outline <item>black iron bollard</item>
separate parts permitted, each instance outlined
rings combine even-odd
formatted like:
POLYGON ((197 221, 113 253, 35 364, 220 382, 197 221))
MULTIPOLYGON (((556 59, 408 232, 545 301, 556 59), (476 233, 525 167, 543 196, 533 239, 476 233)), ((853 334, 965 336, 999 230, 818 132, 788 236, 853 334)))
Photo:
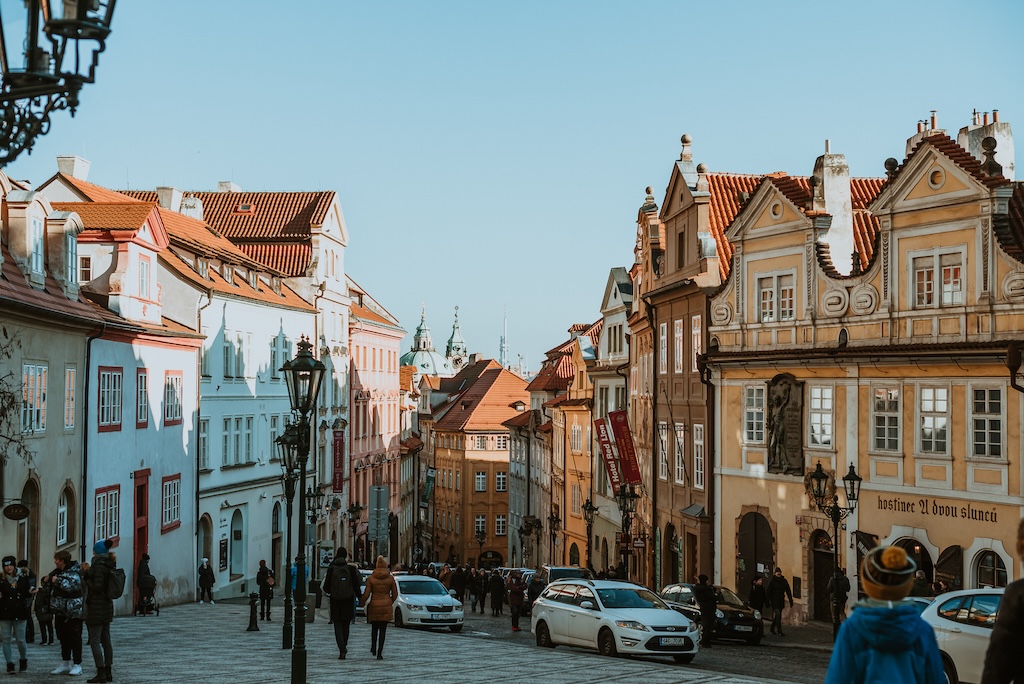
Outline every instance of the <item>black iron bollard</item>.
POLYGON ((257 621, 257 602, 259 599, 259 594, 255 592, 249 594, 250 612, 250 619, 248 627, 246 631, 260 631, 257 621))

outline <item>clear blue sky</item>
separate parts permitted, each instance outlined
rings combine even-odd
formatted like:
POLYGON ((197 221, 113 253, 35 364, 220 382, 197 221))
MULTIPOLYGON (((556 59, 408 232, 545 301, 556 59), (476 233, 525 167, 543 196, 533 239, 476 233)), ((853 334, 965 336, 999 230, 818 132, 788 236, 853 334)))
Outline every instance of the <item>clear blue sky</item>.
POLYGON ((974 110, 998 109, 1024 141, 1024 3, 1018 2, 605 2, 269 2, 260 0, 120 0, 95 85, 85 87, 76 118, 60 113, 33 153, 5 169, 13 176, 39 182, 53 174, 57 154, 79 154, 93 162, 89 180, 109 187, 215 189, 217 181, 231 179, 246 190, 337 190, 351 235, 347 271, 399 319, 412 337, 423 302, 438 347, 447 339, 456 304, 469 350, 497 357, 503 306, 508 308, 510 350, 537 369, 544 351, 564 341, 571 323, 596 321, 608 270, 632 264, 636 213, 650 184, 660 204, 682 132, 693 135, 695 159, 713 171, 810 173, 827 137, 859 176, 883 175, 886 157, 903 158, 904 141, 933 108, 953 135, 974 110))

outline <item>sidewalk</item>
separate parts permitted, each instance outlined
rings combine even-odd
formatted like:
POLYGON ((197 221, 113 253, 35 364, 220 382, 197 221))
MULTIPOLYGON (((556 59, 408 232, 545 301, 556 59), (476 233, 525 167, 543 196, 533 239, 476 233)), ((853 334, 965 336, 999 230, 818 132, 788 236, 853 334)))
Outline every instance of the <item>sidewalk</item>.
POLYGON ((793 648, 812 650, 831 653, 833 647, 832 624, 828 623, 810 621, 802 625, 785 626, 785 636, 781 637, 770 633, 766 622, 765 633, 761 643, 772 647, 793 648))

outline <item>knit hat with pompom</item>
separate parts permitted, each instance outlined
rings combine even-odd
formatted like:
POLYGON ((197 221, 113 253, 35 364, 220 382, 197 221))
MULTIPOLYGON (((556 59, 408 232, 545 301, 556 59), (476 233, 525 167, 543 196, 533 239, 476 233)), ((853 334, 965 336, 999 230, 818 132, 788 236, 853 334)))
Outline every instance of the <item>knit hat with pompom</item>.
POLYGON ((892 601, 901 600, 908 595, 912 587, 917 566, 907 555, 905 550, 899 547, 877 547, 864 557, 861 567, 861 579, 865 593, 871 598, 892 601))

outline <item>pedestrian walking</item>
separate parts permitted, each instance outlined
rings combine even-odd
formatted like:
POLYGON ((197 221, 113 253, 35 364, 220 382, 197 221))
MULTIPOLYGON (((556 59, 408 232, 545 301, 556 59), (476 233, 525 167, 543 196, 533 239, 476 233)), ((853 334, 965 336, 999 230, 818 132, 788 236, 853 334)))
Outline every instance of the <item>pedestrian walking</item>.
POLYGON ((545 585, 538 573, 534 573, 531 577, 527 591, 527 601, 525 613, 527 615, 532 615, 532 607, 537 599, 543 591, 545 585))
MULTIPOLYGON (((981 684, 995 684, 1024 683, 1024 660, 1019 651, 1024 641, 1024 579, 1020 579, 1009 584, 1006 588, 1000 604, 997 620, 991 635, 986 655, 981 684)), ((1019 523, 1016 550, 1018 555, 1024 562, 1024 519, 1019 523)))
POLYGON ((382 653, 386 635, 387 624, 393 618, 393 604, 398 595, 397 583, 389 571, 387 562, 383 556, 378 556, 375 569, 366 582, 361 600, 365 608, 367 619, 371 624, 371 654, 376 656, 378 660, 383 660, 382 653))
POLYGON ((50 607, 50 598, 51 594, 49 584, 41 581, 35 596, 35 617, 39 624, 40 645, 53 645, 54 639, 53 614, 50 607))
POLYGON ((456 594, 455 595, 456 599, 463 603, 464 599, 464 595, 468 579, 468 574, 465 567, 460 565, 454 571, 452 575, 451 588, 455 590, 456 594))
POLYGON ((835 568, 833 574, 828 581, 826 589, 832 600, 832 611, 834 618, 837 614, 840 622, 846 617, 846 606, 848 599, 851 586, 849 579, 841 569, 835 568))
POLYGON ((945 678, 942 661, 934 631, 920 616, 916 606, 901 601, 911 592, 916 566, 901 547, 875 547, 862 560, 860 579, 868 598, 859 602, 839 630, 824 684, 865 684, 883 682, 898 682, 902 684, 945 684, 945 678))
POLYGON ((484 615, 485 609, 485 604, 490 585, 490 573, 483 569, 479 569, 478 574, 477 586, 478 588, 478 598, 480 613, 484 615))
POLYGON ((696 583, 693 587, 693 593, 701 612, 701 625, 702 629, 701 640, 701 647, 712 648, 712 639, 718 601, 715 588, 709 584, 709 577, 705 574, 700 574, 696 579, 696 583))
POLYGON ((750 607, 759 612, 763 613, 767 600, 766 590, 764 586, 764 577, 760 574, 756 574, 752 580, 748 596, 747 602, 750 607))
POLYGON ((91 562, 82 564, 82 576, 85 587, 85 620, 88 633, 88 642, 96 665, 97 673, 88 683, 113 682, 111 673, 113 654, 110 633, 110 626, 113 616, 113 599, 108 590, 110 577, 116 568, 116 555, 109 551, 113 543, 109 540, 99 540, 94 546, 94 553, 91 562))
MULTIPOLYGON (((299 555, 294 558, 294 564, 289 567, 289 590, 293 598, 297 587, 296 583, 297 575, 297 568, 299 559, 299 555)), ((307 588, 310 574, 309 566, 307 562, 304 566, 304 573, 307 588)))
POLYGON ((37 574, 29 568, 28 561, 23 559, 17 562, 17 567, 22 574, 26 574, 29 580, 30 595, 28 601, 29 615, 26 621, 26 634, 25 639, 26 643, 35 643, 35 633, 34 622, 32 618, 32 608, 37 588, 37 574))
POLYGON ((522 576, 520 570, 513 570, 510 575, 507 586, 508 601, 511 613, 512 631, 517 632, 521 631, 519 626, 520 618, 525 600, 526 589, 526 585, 522 580, 522 576))
POLYGON ((16 643, 19 656, 18 672, 27 670, 26 624, 30 616, 30 607, 31 593, 28 574, 17 567, 15 556, 5 556, 2 560, 3 577, 0 581, 0 637, 2 637, 2 649, 7 665, 8 675, 16 672, 13 654, 12 642, 16 643))
POLYGON ((55 634, 60 642, 62 663, 50 673, 76 676, 82 674, 82 631, 84 611, 84 588, 80 564, 72 559, 70 552, 61 549, 54 556, 55 569, 43 580, 49 583, 51 591, 50 604, 54 619, 55 634))
POLYGON ((348 562, 346 548, 340 548, 326 573, 323 583, 323 588, 330 600, 329 609, 339 653, 339 659, 345 659, 347 655, 347 645, 350 633, 350 627, 355 617, 355 599, 361 592, 361 577, 356 566, 348 562))
POLYGON ((215 574, 211 566, 207 557, 202 557, 200 565, 198 569, 200 596, 199 603, 204 605, 204 598, 209 600, 210 605, 215 605, 212 595, 212 588, 216 581, 215 574))
POLYGON ((774 575, 770 581, 766 590, 769 602, 773 610, 773 616, 770 631, 781 636, 785 636, 782 630, 782 615, 787 598, 792 609, 793 605, 793 598, 791 589, 788 581, 783 574, 781 568, 775 567, 774 575))
POLYGON ((496 617, 501 615, 506 593, 504 581, 499 571, 496 568, 491 574, 488 584, 488 591, 490 596, 492 615, 496 617))
POLYGON ((260 605, 260 618, 266 621, 271 621, 271 604, 273 597, 273 592, 276 581, 275 573, 267 565, 265 560, 260 560, 256 580, 259 589, 260 605))
POLYGON ((444 586, 446 590, 450 589, 452 580, 453 573, 449 564, 445 563, 438 577, 438 579, 444 586))
POLYGON ((478 591, 477 580, 478 580, 476 568, 471 568, 468 573, 467 580, 467 585, 469 593, 471 606, 471 613, 475 613, 478 600, 478 591))
POLYGON ((921 570, 917 570, 910 593, 910 596, 921 597, 932 597, 933 595, 931 584, 927 579, 925 572, 921 570))

